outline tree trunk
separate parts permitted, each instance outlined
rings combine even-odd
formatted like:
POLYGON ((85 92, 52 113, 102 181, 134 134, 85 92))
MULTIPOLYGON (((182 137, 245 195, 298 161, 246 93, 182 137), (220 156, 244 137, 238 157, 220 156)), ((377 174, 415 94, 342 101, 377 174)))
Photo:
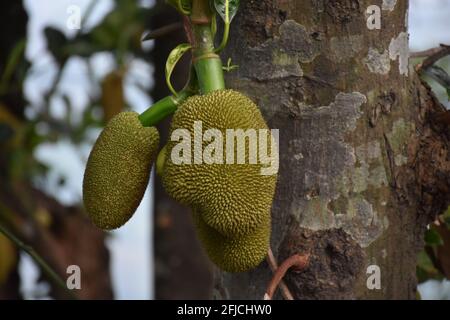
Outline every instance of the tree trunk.
MULTIPOLYGON (((422 238, 427 224, 448 205, 449 177, 448 133, 446 126, 434 121, 434 115, 444 110, 408 67, 407 0, 353 0, 270 0, 252 1, 244 0, 232 27, 231 41, 223 57, 225 61, 229 56, 240 68, 228 75, 228 86, 244 92, 259 105, 270 127, 280 129, 280 168, 276 194, 272 210, 272 230, 271 247, 279 263, 294 253, 311 253, 309 267, 301 273, 288 272, 285 281, 296 299, 375 299, 414 299, 416 292, 416 253, 423 247, 422 238), (381 8, 381 30, 368 30, 366 8, 375 4, 381 8), (379 289, 367 285, 373 272, 371 265, 379 266, 381 285, 379 289)), ((264 263, 255 270, 241 275, 215 271, 215 288, 219 299, 261 299, 272 274, 268 266, 264 263)))

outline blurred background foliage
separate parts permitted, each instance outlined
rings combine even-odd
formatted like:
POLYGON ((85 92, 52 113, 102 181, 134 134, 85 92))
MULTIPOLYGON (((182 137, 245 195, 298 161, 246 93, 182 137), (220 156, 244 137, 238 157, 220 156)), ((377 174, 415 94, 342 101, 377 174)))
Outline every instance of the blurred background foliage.
MULTIPOLYGON (((168 53, 180 42, 186 41, 180 16, 162 0, 155 1, 125 0, 84 0, 64 1, 57 5, 52 1, 37 2, 24 0, 1 2, 0 7, 2 14, 0 36, 2 47, 0 56, 0 223, 34 249, 63 279, 67 278, 66 268, 70 265, 79 265, 82 272, 82 289, 75 294, 84 299, 141 298, 208 298, 210 293, 210 269, 193 231, 187 209, 179 206, 164 194, 159 183, 153 198, 146 194, 135 218, 125 228, 106 234, 94 227, 86 217, 81 201, 81 182, 86 160, 93 143, 106 122, 119 112, 129 109, 142 113, 152 102, 168 95, 163 70, 168 53), (73 12, 68 9, 73 5, 81 6, 81 29, 72 30, 65 24, 73 12), (36 18, 60 21, 57 25, 49 21, 37 31, 36 18), (150 29, 153 40, 142 42, 142 38, 150 29), (48 17, 46 12, 54 12, 56 6, 61 17, 48 17), (152 216, 150 208, 153 199, 156 208, 152 216), (35 43, 38 36, 42 38, 41 48, 35 43), (151 226, 156 245, 152 249, 151 226)), ((8 240, 0 235, 0 299, 20 299, 67 298, 67 293, 60 289, 34 264, 8 240)), ((176 87, 181 87, 186 79, 188 67, 186 56, 173 72, 172 81, 176 87)), ((162 135, 167 135, 168 120, 158 127, 162 135)))
MULTIPOLYGON (((424 249, 418 254, 417 265, 417 278, 419 284, 436 284, 433 280, 439 282, 449 284, 445 280, 450 278, 450 206, 445 212, 438 216, 436 220, 429 225, 424 237, 424 249)), ((410 61, 411 66, 418 70, 421 77, 431 88, 437 98, 447 109, 447 113, 440 116, 442 121, 450 125, 450 88, 450 58, 448 55, 438 60, 427 68, 420 68, 427 57, 417 58, 413 56, 418 53, 414 53, 410 61)), ((450 287, 447 286, 447 290, 443 290, 439 297, 445 299, 450 299, 450 287)))
MULTIPOLYGON (((130 107, 124 92, 124 83, 129 80, 134 87, 145 95, 150 96, 149 87, 129 77, 130 63, 138 59, 151 64, 149 49, 142 45, 141 39, 153 15, 159 11, 157 7, 142 6, 140 1, 115 0, 111 10, 94 26, 88 29, 84 25, 100 1, 92 1, 82 15, 81 28, 71 35, 65 30, 49 25, 43 30, 46 48, 56 70, 50 86, 40 92, 33 92, 40 96, 31 100, 24 94, 27 77, 35 77, 42 65, 39 61, 29 62, 26 57, 27 41, 27 25, 29 18, 22 1, 3 1, 0 7, 2 13, 0 67, 0 223, 37 251, 61 277, 66 278, 67 265, 78 264, 83 271, 83 286, 78 295, 82 298, 113 298, 110 270, 110 257, 103 232, 94 228, 86 218, 80 202, 70 205, 62 203, 47 193, 43 186, 51 168, 36 157, 36 149, 43 144, 67 141, 76 146, 91 141, 104 124, 116 114, 130 107), (89 90, 82 108, 73 106, 74 99, 60 85, 69 64, 75 58, 85 67, 89 90), (96 74, 94 56, 105 52, 111 55, 114 68, 101 78, 96 74), (55 105, 64 111, 53 112, 55 105)), ((20 290, 19 263, 19 251, 9 240, 0 234, 0 298, 21 298, 25 295, 20 290)), ((40 272, 38 282, 50 285, 28 294, 29 298, 60 298, 68 296, 54 285, 40 272)), ((67 182, 62 174, 57 180, 60 188, 67 182)), ((66 21, 67 15, 61 20, 66 21)))
MULTIPOLYGON (((29 61, 26 54, 31 32, 27 28, 30 18, 25 1, 0 1, 0 39, 1 43, 0 58, 0 223, 37 251, 59 275, 65 278, 67 265, 78 264, 82 270, 83 287, 77 294, 80 298, 105 299, 118 298, 114 288, 115 279, 111 271, 111 249, 107 244, 107 235, 92 226, 85 216, 80 199, 67 203, 48 190, 48 180, 52 167, 35 154, 38 147, 63 141, 83 150, 81 157, 85 162, 87 153, 103 125, 116 114, 128 108, 142 112, 151 102, 168 94, 164 79, 164 62, 168 53, 176 44, 185 40, 179 16, 162 1, 109 0, 110 8, 103 17, 90 26, 86 27, 92 13, 105 1, 91 0, 82 15, 81 29, 75 31, 48 25, 43 30, 46 54, 50 56, 55 70, 49 86, 26 95, 27 80, 47 71, 40 58, 29 61), (75 97, 79 90, 71 95, 62 83, 65 73, 75 59, 84 74, 83 97, 75 97), (102 53, 107 53, 112 66, 100 76, 97 70, 105 57, 102 53), (157 40, 142 44, 142 36, 151 29, 157 40), (126 90, 133 90, 143 96, 138 104, 126 94, 126 90), (148 66, 152 66, 155 75, 142 78, 139 69, 146 71, 148 66), (136 68, 135 61, 141 62, 136 68)), ((210 268, 200 249, 182 208, 170 201, 157 183, 155 190, 154 237, 155 298, 206 298, 210 295, 211 277, 210 268)), ((37 283, 29 293, 22 289, 27 274, 19 266, 24 257, 13 243, 0 234, 0 299, 45 298, 64 298, 68 295, 59 289, 39 270, 37 283)), ((450 210, 446 211, 429 228, 425 236, 425 247, 418 256, 417 275, 420 283, 450 278, 450 210)), ((448 89, 433 78, 425 76, 442 103, 450 108, 448 89)), ((172 77, 175 86, 181 87, 186 73, 186 63, 182 63, 172 77)), ((450 58, 444 58, 437 63, 445 72, 450 72, 450 58)), ((56 190, 63 189, 67 182, 66 176, 58 174, 56 190)), ((167 121, 159 128, 163 135, 167 134, 167 121)), ((140 277, 131 273, 121 275, 125 278, 140 277)), ((417 65, 423 59, 412 59, 412 64, 417 65)), ((450 298, 447 290, 439 298, 450 298)), ((446 2, 446 12, 450 12, 450 4, 446 2)), ((68 15, 60 17, 65 23, 68 15)))

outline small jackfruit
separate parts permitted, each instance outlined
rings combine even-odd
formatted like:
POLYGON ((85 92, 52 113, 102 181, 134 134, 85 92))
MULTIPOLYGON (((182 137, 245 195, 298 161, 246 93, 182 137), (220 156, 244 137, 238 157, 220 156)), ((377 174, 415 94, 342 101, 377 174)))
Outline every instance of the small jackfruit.
POLYGON ((197 231, 198 236, 209 258, 221 269, 228 272, 244 272, 252 269, 258 266, 266 256, 269 246, 271 230, 271 225, 270 214, 266 216, 252 233, 235 238, 228 238, 219 233, 204 222, 202 218, 202 214, 199 210, 193 209, 193 218, 197 231))
POLYGON ((107 122, 111 120, 114 116, 121 112, 125 103, 123 86, 124 70, 116 70, 106 75, 102 82, 101 86, 102 90, 101 95, 101 104, 103 108, 104 118, 107 122))
MULTIPOLYGON (((222 163, 204 164, 194 164, 194 149, 190 155, 191 163, 176 164, 172 160, 172 152, 179 142, 175 141, 168 141, 166 158, 163 170, 162 181, 167 192, 180 203, 201 209, 203 221, 226 237, 236 237, 253 232, 262 221, 267 219, 272 203, 276 183, 277 175, 261 175, 261 169, 265 166, 259 162, 255 164, 249 163, 249 139, 245 139, 245 164, 236 164, 236 155, 239 150, 237 141, 234 137, 234 164, 227 163, 226 140, 228 129, 242 129, 244 133, 249 129, 254 129, 257 135, 261 129, 267 130, 267 137, 268 149, 276 147, 272 144, 270 131, 257 106, 247 96, 232 90, 220 90, 201 96, 194 96, 186 100, 175 113, 171 124, 170 135, 177 129, 187 129, 193 142, 194 140, 194 122, 201 121, 203 134, 206 130, 213 129, 219 130, 223 138, 222 163)), ((209 145, 210 141, 203 141, 202 150, 209 145)))
POLYGON ((128 221, 137 208, 147 187, 152 164, 156 156, 159 143, 159 133, 155 127, 143 127, 138 118, 138 114, 134 112, 122 112, 113 118, 104 129, 97 140, 89 156, 83 180, 83 199, 87 212, 94 224, 103 229, 108 230, 118 228, 128 221))
POLYGON ((156 162, 156 173, 160 176, 162 176, 164 171, 164 166, 166 155, 166 151, 167 147, 165 145, 160 151, 157 157, 156 162))

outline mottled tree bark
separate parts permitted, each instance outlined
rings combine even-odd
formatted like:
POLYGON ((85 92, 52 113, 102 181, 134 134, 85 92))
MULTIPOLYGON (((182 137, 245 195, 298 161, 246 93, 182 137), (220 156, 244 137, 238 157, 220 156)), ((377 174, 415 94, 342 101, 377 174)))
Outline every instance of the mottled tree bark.
MULTIPOLYGON (((256 1, 244 0, 232 28, 231 41, 222 58, 230 58, 240 68, 228 75, 227 85, 248 94, 260 107, 270 127, 280 129, 280 171, 272 214, 272 230, 271 246, 279 262, 295 253, 311 253, 310 266, 301 273, 288 273, 285 280, 296 299, 375 299, 414 299, 416 289, 416 253, 423 247, 422 238, 426 225, 449 204, 449 139, 447 127, 434 120, 436 114, 445 111, 408 65, 407 0, 353 0, 266 0, 256 1), (366 10, 371 4, 381 7, 381 30, 368 30, 366 10), (381 288, 370 290, 366 284, 368 278, 367 269, 371 264, 379 266, 381 273, 381 288)), ((215 287, 218 298, 247 299, 261 299, 271 276, 270 268, 264 262, 256 270, 241 274, 215 273, 215 287)))

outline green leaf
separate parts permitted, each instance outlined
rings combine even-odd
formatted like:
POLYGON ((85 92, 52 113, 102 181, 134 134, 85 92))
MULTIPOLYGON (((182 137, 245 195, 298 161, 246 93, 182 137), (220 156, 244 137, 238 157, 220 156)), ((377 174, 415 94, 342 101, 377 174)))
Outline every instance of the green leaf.
POLYGON ((17 42, 17 43, 9 55, 4 71, 1 77, 0 90, 0 94, 4 94, 7 90, 10 81, 12 76, 17 69, 17 67, 20 63, 23 58, 24 53, 26 48, 26 41, 27 40, 23 39, 17 42))
POLYGON ((450 100, 450 88, 446 88, 447 95, 448 97, 449 102, 450 100))
POLYGON ((226 24, 232 23, 231 22, 237 13, 240 4, 240 0, 214 0, 214 5, 216 10, 222 18, 226 24))
POLYGON ((420 283, 424 282, 430 279, 439 279, 443 278, 439 271, 435 268, 432 262, 427 254, 423 249, 418 255, 417 260, 416 272, 419 284, 420 283))
POLYGON ((44 33, 46 40, 47 44, 47 48, 53 56, 60 66, 62 64, 68 59, 68 53, 64 51, 64 49, 68 42, 68 40, 66 36, 63 32, 58 29, 51 27, 47 27, 44 29, 44 33))
POLYGON ((170 80, 171 76, 172 73, 176 65, 181 58, 187 51, 191 49, 191 45, 186 43, 185 44, 181 44, 179 45, 170 53, 166 63, 165 72, 166 78, 166 82, 171 92, 176 96, 177 94, 172 85, 170 80))
POLYGON ((450 205, 444 213, 443 213, 441 217, 443 222, 445 223, 448 229, 450 229, 450 205))
POLYGON ((426 244, 431 246, 434 245, 443 245, 443 241, 439 233, 434 229, 430 228, 430 229, 426 231, 425 236, 425 240, 426 244))
POLYGON ((237 65, 232 64, 231 58, 230 57, 227 61, 227 66, 222 67, 224 71, 229 72, 233 71, 234 70, 239 68, 239 66, 237 65))
POLYGON ((181 13, 185 15, 190 15, 192 8, 192 0, 167 0, 165 1, 176 9, 181 13))

